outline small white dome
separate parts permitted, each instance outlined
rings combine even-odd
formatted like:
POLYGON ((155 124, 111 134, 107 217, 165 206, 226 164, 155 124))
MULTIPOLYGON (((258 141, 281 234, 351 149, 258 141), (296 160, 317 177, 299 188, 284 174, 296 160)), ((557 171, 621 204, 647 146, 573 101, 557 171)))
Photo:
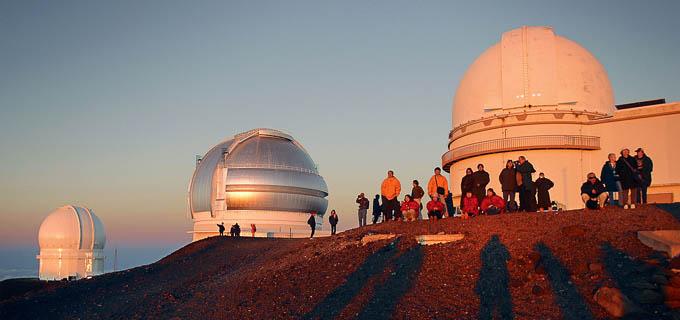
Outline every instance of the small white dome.
POLYGON ((103 249, 106 241, 105 231, 101 222, 91 209, 69 205, 58 208, 47 216, 43 221, 39 230, 39 245, 41 249, 69 249, 82 250, 103 249))

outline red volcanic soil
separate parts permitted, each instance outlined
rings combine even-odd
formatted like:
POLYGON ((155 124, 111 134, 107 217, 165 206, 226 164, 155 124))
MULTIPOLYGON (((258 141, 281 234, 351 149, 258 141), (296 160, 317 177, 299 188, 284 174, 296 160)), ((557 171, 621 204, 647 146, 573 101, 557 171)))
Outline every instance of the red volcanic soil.
POLYGON ((54 318, 77 319, 291 319, 356 319, 476 319, 491 314, 519 319, 581 319, 609 317, 608 313, 593 300, 594 292, 602 286, 618 288, 640 308, 636 317, 669 318, 680 315, 663 304, 663 284, 674 278, 667 257, 643 245, 636 239, 638 230, 680 229, 680 223, 670 214, 651 205, 633 210, 609 209, 595 212, 580 210, 552 214, 524 213, 477 217, 469 220, 445 219, 431 225, 426 221, 409 223, 391 222, 350 230, 333 237, 312 239, 263 239, 215 237, 190 244, 154 264, 68 283, 52 284, 0 300, 0 319, 41 319, 54 318), (420 247, 413 238, 418 235, 438 232, 465 234, 465 238, 457 242, 420 247), (369 233, 395 233, 397 238, 362 245, 360 239, 369 233))

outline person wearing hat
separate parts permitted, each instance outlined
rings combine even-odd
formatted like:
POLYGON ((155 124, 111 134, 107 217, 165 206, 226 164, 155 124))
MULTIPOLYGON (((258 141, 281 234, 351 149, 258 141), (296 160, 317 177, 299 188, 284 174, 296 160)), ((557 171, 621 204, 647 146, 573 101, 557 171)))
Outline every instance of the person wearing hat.
POLYGON ((636 160, 630 154, 630 150, 627 148, 623 148, 620 153, 621 155, 617 161, 616 171, 619 175, 619 179, 621 186, 620 200, 625 210, 629 208, 634 209, 637 202, 637 196, 638 194, 637 189, 639 184, 636 166, 637 168, 636 160))
POLYGON ((592 172, 587 174, 587 181, 582 184, 581 189, 581 196, 584 203, 590 209, 589 202, 596 202, 599 208, 603 208, 605 204, 608 197, 608 194, 604 185, 596 176, 595 173, 592 172))
POLYGON ((646 154, 642 148, 638 148, 636 151, 636 167, 638 171, 642 178, 639 186, 637 199, 638 203, 647 204, 647 190, 651 183, 652 178, 651 175, 653 168, 653 163, 651 159, 646 154))

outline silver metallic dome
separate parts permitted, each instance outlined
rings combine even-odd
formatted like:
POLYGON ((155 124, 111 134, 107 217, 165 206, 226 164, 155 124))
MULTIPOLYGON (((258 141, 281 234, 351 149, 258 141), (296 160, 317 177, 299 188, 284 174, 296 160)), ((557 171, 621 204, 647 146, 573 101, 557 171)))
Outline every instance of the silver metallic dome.
POLYGON ((189 186, 189 208, 193 218, 198 221, 209 212, 211 217, 228 218, 230 212, 261 214, 285 212, 306 214, 315 210, 320 216, 326 212, 328 190, 324 179, 319 175, 315 164, 304 148, 288 134, 272 129, 255 129, 237 135, 232 138, 220 143, 207 152, 198 163, 189 186))

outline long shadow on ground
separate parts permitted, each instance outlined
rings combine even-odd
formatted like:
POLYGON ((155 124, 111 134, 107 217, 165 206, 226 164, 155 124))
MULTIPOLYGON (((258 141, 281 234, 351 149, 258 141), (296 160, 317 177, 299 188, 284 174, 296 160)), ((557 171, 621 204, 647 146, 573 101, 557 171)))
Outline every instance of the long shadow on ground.
POLYGON ((680 221, 680 203, 675 202, 677 203, 663 204, 656 204, 657 207, 669 213, 678 220, 680 221))
POLYGON ((404 295, 412 286, 422 265, 423 259, 423 253, 420 245, 416 245, 398 257, 394 262, 394 267, 393 272, 385 282, 376 286, 374 295, 363 310, 359 314, 357 319, 390 319, 398 303, 404 295))
MULTIPOLYGON (((603 243, 601 247, 603 254, 604 265, 607 272, 615 282, 620 291, 645 312, 645 317, 657 318, 658 319, 669 313, 670 309, 663 304, 663 295, 658 284, 656 279, 665 278, 663 270, 658 266, 652 265, 640 260, 629 257, 626 253, 614 247, 609 243, 603 243)), ((638 318, 642 316, 641 314, 630 315, 630 318, 638 318)))
POLYGON ((553 292, 557 305, 560 307, 563 319, 571 320, 584 319, 593 319, 593 316, 585 300, 576 287, 571 281, 568 270, 552 253, 550 249, 543 243, 537 243, 534 249, 541 255, 541 262, 545 270, 553 292))
POLYGON ((476 286, 476 293, 479 295, 480 301, 479 319, 492 319, 495 311, 497 311, 499 319, 514 319, 512 300, 509 289, 509 273, 507 267, 507 262, 510 258, 510 254, 508 250, 500 241, 498 235, 493 235, 481 252, 481 258, 482 266, 480 272, 479 279, 476 286))
POLYGON ((367 258, 359 268, 348 276, 345 283, 335 289, 329 294, 308 313, 302 319, 332 319, 338 316, 341 312, 361 290, 370 278, 383 272, 389 260, 393 258, 398 252, 397 245, 400 240, 399 238, 385 246, 367 258))

